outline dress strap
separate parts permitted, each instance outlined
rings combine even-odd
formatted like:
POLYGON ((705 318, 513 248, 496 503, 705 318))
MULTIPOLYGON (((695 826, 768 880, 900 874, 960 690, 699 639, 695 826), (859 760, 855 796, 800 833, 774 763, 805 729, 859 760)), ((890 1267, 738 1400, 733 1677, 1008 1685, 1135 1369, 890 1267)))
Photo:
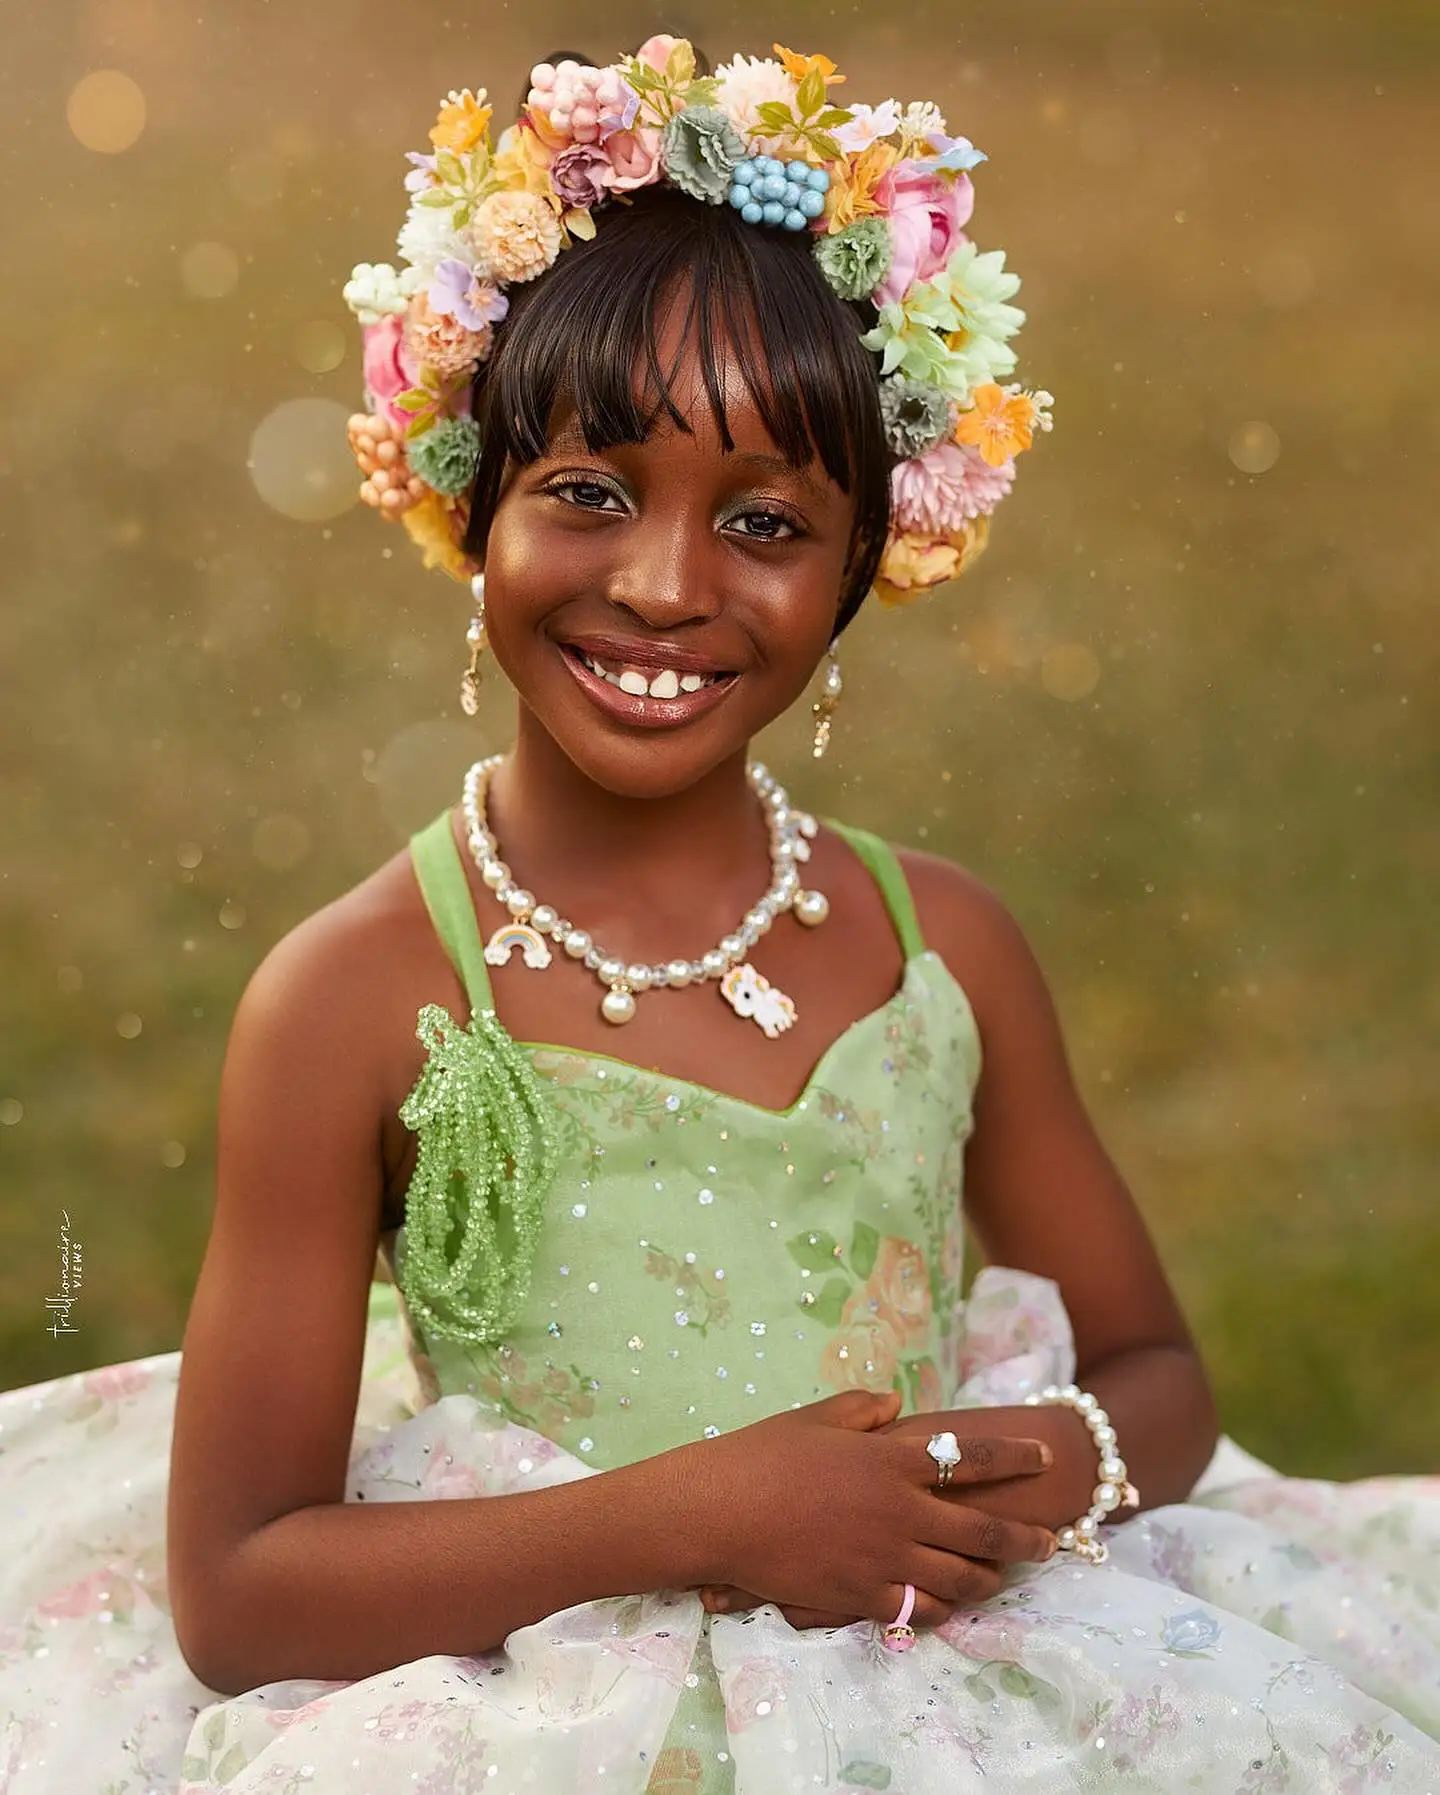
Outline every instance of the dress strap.
POLYGON ((451 828, 448 809, 410 838, 409 846, 418 883, 436 931, 462 980, 474 1013, 493 1011, 494 1003, 484 955, 484 948, 468 882, 451 828))
POLYGON ((847 842, 876 880, 899 937, 907 961, 926 950, 912 895, 899 861, 892 848, 879 837, 871 832, 827 818, 827 825, 847 842))

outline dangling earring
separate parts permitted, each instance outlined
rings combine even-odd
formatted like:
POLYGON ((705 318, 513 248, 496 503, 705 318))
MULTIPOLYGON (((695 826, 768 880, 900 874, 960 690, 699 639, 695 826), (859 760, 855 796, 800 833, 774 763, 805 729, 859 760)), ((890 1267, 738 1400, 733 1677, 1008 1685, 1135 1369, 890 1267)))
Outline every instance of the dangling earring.
POLYGON ((813 750, 813 758, 822 758, 830 741, 832 717, 838 706, 843 690, 843 682, 836 648, 833 642, 827 652, 827 664, 820 698, 811 707, 816 721, 813 750))
POLYGON ((480 658, 485 645, 484 574, 480 572, 472 578, 472 591, 476 605, 476 613, 468 627, 466 639, 470 649, 470 660, 468 668, 462 677, 460 693, 461 708, 467 716, 476 716, 479 706, 478 695, 480 658))

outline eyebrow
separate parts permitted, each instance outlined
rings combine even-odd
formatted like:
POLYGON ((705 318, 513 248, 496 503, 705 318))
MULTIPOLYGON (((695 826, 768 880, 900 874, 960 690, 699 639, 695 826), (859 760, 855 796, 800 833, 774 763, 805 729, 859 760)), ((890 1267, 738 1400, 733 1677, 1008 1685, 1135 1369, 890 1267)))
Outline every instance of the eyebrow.
MULTIPOLYGON (((746 452, 732 451, 726 457, 727 461, 748 469, 795 478, 818 498, 826 497, 824 488, 801 468, 797 468, 782 457, 755 451, 746 452)), ((569 449, 577 449, 587 453, 591 452, 578 422, 572 418, 555 433, 548 446, 548 453, 569 449)))

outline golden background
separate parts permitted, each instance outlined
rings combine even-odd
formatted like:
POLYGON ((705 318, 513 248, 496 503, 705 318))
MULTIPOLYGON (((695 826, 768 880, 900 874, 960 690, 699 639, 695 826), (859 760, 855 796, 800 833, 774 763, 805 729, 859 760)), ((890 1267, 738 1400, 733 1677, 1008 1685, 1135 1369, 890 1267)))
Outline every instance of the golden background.
POLYGON ((257 961, 288 928, 367 873, 457 793, 463 767, 505 740, 509 713, 492 685, 477 725, 457 711, 468 598, 356 503, 342 420, 360 399, 358 332, 339 295, 354 261, 393 259, 405 164, 449 86, 483 84, 508 112, 534 59, 563 46, 607 60, 659 28, 691 33, 715 60, 783 41, 836 56, 857 99, 932 97, 984 152, 971 234, 1023 276, 1018 378, 1056 393, 1056 430, 1025 457, 986 554, 966 580, 904 612, 866 614, 845 640, 846 692, 830 760, 813 772, 800 712, 762 748, 809 804, 961 859, 1020 916, 1052 981, 1083 1092, 1156 1233, 1213 1372, 1227 1429, 1289 1471, 1344 1476, 1439 1463, 1440 997, 1435 465, 1440 445, 1440 209, 1433 177, 1440 27, 1433 5, 1357 0, 1339 6, 1099 0, 885 6, 474 6, 94 0, 18 11, 6 24, 3 141, 3 665, 0 946, 0 1386, 176 1347, 209 1222, 216 1085, 232 1008, 257 961), (64 1215, 85 1262, 73 1336, 46 1333, 64 1215))

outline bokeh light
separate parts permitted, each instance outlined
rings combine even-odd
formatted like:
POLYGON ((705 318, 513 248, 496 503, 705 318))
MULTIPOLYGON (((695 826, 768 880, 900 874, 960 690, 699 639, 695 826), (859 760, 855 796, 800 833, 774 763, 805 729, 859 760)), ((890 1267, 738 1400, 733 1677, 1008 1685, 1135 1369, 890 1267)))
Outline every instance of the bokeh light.
POLYGON ((239 257, 230 246, 217 242, 200 242, 187 249, 181 257, 181 279, 185 292, 193 297, 209 299, 227 297, 237 288, 240 271, 239 257))
POLYGON ((1252 420, 1241 425, 1232 433, 1229 443, 1229 457, 1238 470, 1251 474, 1264 473, 1274 466, 1280 455, 1280 438, 1273 426, 1262 420, 1252 420))
POLYGON ((101 68, 86 74, 72 89, 67 100, 66 117, 72 134, 86 148, 100 153, 115 154, 132 148, 145 130, 147 111, 144 93, 136 81, 121 71, 101 68))
POLYGON ((315 397, 284 400, 270 412, 253 434, 248 465, 256 488, 264 502, 282 515, 303 522, 324 522, 340 515, 358 503, 359 478, 346 435, 347 408, 336 401, 315 397))

